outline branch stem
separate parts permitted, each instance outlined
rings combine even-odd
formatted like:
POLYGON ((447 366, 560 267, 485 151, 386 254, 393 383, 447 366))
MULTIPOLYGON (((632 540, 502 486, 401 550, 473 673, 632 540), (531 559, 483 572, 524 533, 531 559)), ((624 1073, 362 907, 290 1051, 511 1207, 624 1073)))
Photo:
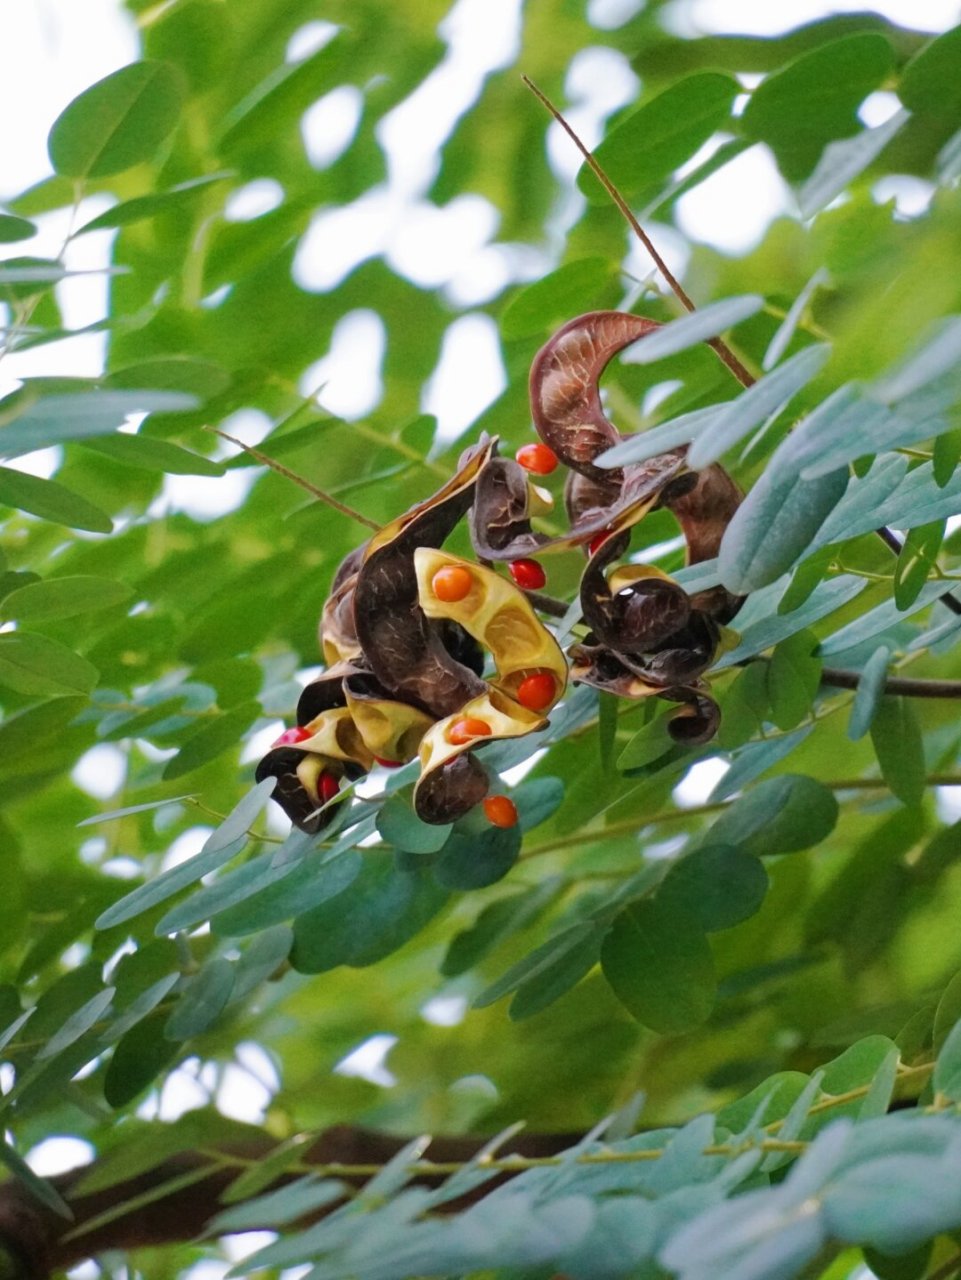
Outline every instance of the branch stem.
MULTIPOLYGON (((695 304, 659 253, 618 189, 560 111, 527 75, 522 75, 522 81, 544 106, 569 137, 604 188, 633 232, 648 252, 671 289, 686 310, 693 313, 696 309, 695 304)), ((706 341, 745 389, 757 381, 727 344, 719 336, 706 341)))
POLYGON ((216 434, 236 445, 263 465, 283 476, 318 500, 326 504, 343 515, 375 531, 380 531, 380 524, 340 501, 289 469, 267 455, 225 432, 217 428, 210 428, 216 434))

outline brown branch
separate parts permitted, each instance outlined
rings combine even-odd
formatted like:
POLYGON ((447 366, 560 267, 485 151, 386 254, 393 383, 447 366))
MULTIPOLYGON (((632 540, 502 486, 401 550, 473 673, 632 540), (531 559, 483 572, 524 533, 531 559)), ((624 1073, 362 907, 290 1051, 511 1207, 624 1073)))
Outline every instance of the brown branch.
MULTIPOLYGON (((911 678, 892 676, 885 681, 884 691, 886 694, 922 698, 961 699, 961 681, 911 678)), ((846 689, 856 689, 860 684, 862 673, 852 670, 824 668, 821 674, 821 684, 846 689)))
MULTIPOLYGON (((614 183, 559 110, 528 76, 522 75, 522 81, 539 100, 571 139, 634 233, 650 255, 676 297, 690 313, 696 310, 695 304, 661 256, 614 183)), ((744 388, 753 385, 756 380, 731 349, 720 337, 705 340, 744 388)))
POLYGON ((216 434, 236 445, 259 462, 287 479, 343 515, 375 531, 380 529, 381 525, 320 489, 267 455, 225 432, 217 428, 211 428, 216 434))
MULTIPOLYGON (((74 1222, 67 1222, 34 1199, 27 1187, 13 1178, 0 1185, 0 1274, 12 1280, 46 1280, 52 1271, 62 1271, 106 1250, 125 1250, 183 1242, 205 1234, 213 1217, 223 1208, 219 1198, 238 1175, 238 1169, 264 1159, 277 1143, 266 1134, 222 1153, 189 1151, 173 1156, 155 1168, 109 1188, 84 1195, 71 1193, 96 1167, 88 1165, 50 1179, 73 1212, 74 1222)), ((349 1185, 361 1187, 369 1175, 349 1172, 358 1167, 382 1166, 406 1145, 406 1139, 344 1124, 327 1129, 304 1153, 303 1164, 320 1167, 337 1166, 336 1176, 349 1185)), ((581 1134, 520 1134, 511 1138, 505 1149, 515 1155, 535 1158, 555 1155, 577 1142, 581 1134)), ((441 1136, 433 1139, 430 1146, 431 1164, 466 1163, 484 1147, 482 1138, 441 1136)), ((510 1176, 507 1172, 472 1195, 452 1202, 444 1208, 460 1209, 510 1176)), ((283 1174, 262 1191, 274 1189, 302 1175, 303 1166, 283 1174)), ((438 1185, 444 1175, 423 1173, 414 1180, 423 1185, 438 1185)), ((334 1210, 342 1200, 317 1211, 315 1219, 334 1210)))

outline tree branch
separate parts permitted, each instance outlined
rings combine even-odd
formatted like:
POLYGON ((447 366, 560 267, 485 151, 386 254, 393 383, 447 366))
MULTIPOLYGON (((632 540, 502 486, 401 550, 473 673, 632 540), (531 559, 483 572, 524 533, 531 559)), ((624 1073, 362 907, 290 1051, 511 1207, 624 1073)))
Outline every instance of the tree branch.
MULTIPOLYGON (((912 678, 892 676, 886 679, 884 689, 885 694, 922 698, 961 699, 961 681, 912 678)), ((852 670, 824 668, 821 674, 821 684, 846 689, 856 689, 860 684, 862 673, 852 670)))
MULTIPOLYGON (((205 1234, 212 1219, 221 1209, 220 1197, 238 1175, 237 1156, 245 1165, 263 1160, 277 1143, 266 1134, 223 1152, 221 1163, 216 1152, 185 1151, 144 1173, 103 1190, 84 1195, 71 1193, 96 1166, 83 1166, 50 1180, 72 1209, 75 1221, 69 1223, 35 1200, 28 1189, 14 1178, 0 1185, 0 1275, 6 1280, 47 1280, 51 1272, 65 1270, 106 1250, 127 1250, 192 1240, 205 1234)), ((308 1166, 323 1168, 349 1185, 359 1187, 368 1179, 370 1167, 383 1167, 409 1140, 350 1125, 330 1127, 304 1152, 303 1160, 308 1166)), ((518 1157, 537 1158, 554 1156, 579 1141, 581 1133, 520 1134, 510 1139, 509 1151, 518 1157)), ((484 1149, 484 1140, 478 1137, 438 1136, 431 1141, 430 1167, 467 1163, 484 1149)), ((445 1205, 456 1212, 513 1174, 509 1167, 500 1178, 486 1183, 478 1192, 445 1205)), ((417 1183, 436 1186, 447 1175, 443 1170, 416 1174, 417 1183)), ((301 1176, 303 1168, 286 1172, 261 1191, 272 1190, 301 1176)), ((337 1201, 311 1215, 317 1219, 344 1202, 337 1201)))

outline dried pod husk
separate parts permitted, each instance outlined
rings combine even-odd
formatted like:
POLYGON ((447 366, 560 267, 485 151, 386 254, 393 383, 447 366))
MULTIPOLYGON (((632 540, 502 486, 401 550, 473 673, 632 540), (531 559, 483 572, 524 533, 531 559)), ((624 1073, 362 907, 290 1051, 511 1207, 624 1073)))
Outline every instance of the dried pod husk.
POLYGON ((523 593, 512 583, 492 571, 437 549, 422 546, 414 554, 419 604, 428 618, 452 619, 489 651, 494 659, 496 674, 490 683, 513 700, 523 679, 533 674, 549 674, 555 681, 554 696, 545 711, 555 704, 564 693, 567 680, 567 665, 562 650, 551 633, 540 621, 523 593), (470 575, 471 589, 461 600, 444 602, 433 593, 433 579, 440 569, 454 566, 464 569, 470 575))
POLYGON ((332 582, 330 594, 323 607, 319 629, 320 646, 327 664, 332 665, 340 661, 351 661, 361 657, 362 651, 357 635, 354 617, 354 593, 358 571, 366 549, 366 543, 350 552, 340 564, 332 582))
MULTIPOLYGON (((692 565, 716 557, 726 529, 742 500, 742 495, 737 485, 723 468, 715 464, 698 473, 688 473, 668 485, 662 494, 661 505, 669 509, 678 521, 687 545, 686 562, 692 565)), ((719 586, 696 594, 692 599, 692 606, 721 623, 727 622, 736 614, 743 600, 719 586)))
POLYGON ((659 327, 655 321, 625 313, 609 311, 589 313, 573 319, 556 332, 535 356, 530 373, 530 396, 534 425, 542 439, 569 468, 603 484, 620 484, 622 477, 617 471, 605 470, 594 465, 596 457, 619 442, 621 435, 605 416, 600 402, 599 379, 605 368, 616 353, 659 327))
POLYGON ((346 705, 346 696, 344 688, 344 680, 349 676, 358 672, 360 668, 352 662, 338 662, 329 667, 305 686, 298 701, 296 716, 297 724, 302 727, 317 719, 323 712, 346 705))
POLYGON ((478 555, 490 560, 511 560, 535 554, 549 541, 546 536, 532 530, 530 522, 534 507, 544 505, 526 470, 512 459, 492 457, 478 477, 470 519, 470 532, 472 544, 478 555))
POLYGON ((489 783, 482 766, 469 755, 473 749, 491 741, 520 737, 545 727, 548 722, 543 715, 526 709, 495 688, 486 688, 484 693, 464 704, 456 713, 432 725, 420 743, 421 776, 414 790, 414 809, 423 822, 437 824, 449 823, 464 815, 486 795, 489 783), (463 742, 451 742, 449 732, 459 721, 480 721, 490 731, 463 742))
POLYGON ((292 747, 283 747, 270 750, 259 762, 255 774, 256 781, 260 782, 269 777, 277 778, 277 783, 271 798, 278 803, 295 826, 310 834, 317 834, 332 818, 332 809, 318 812, 322 804, 318 791, 318 782, 325 765, 319 757, 292 747))
POLYGON ((672 700, 681 698, 683 705, 668 721, 667 729, 672 739, 680 744, 690 746, 701 745, 711 740, 717 732, 721 718, 720 708, 715 700, 701 689, 670 689, 662 695, 672 700))
POLYGON ((375 758, 404 764, 416 755, 422 738, 434 721, 428 715, 416 708, 386 697, 375 678, 368 673, 357 673, 344 680, 346 703, 354 724, 365 746, 375 758))
POLYGON ((619 655, 606 645, 598 643, 593 635, 589 634, 584 641, 570 647, 568 653, 571 663, 571 680, 576 683, 582 683, 617 696, 636 700, 664 693, 663 687, 645 679, 626 665, 619 655))
POLYGON ((418 547, 439 547, 472 504, 477 477, 492 457, 496 442, 489 440, 469 451, 456 475, 433 496, 382 528, 368 543, 354 589, 354 620, 364 657, 383 687, 397 700, 413 706, 434 717, 448 716, 485 689, 484 682, 467 666, 455 659, 445 647, 440 629, 427 618, 418 604, 413 555, 418 547))

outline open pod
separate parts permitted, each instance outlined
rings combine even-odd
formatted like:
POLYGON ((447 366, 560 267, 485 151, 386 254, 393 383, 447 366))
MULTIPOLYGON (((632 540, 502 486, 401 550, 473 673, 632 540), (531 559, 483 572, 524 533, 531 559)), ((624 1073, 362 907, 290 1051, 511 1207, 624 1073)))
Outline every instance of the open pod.
POLYGON ((414 809, 423 822, 435 824, 450 823, 463 816, 486 796, 489 788, 488 775, 471 751, 487 742, 520 737, 547 726, 547 718, 537 712, 528 710, 495 688, 487 688, 485 692, 467 702, 454 714, 434 724, 423 737, 420 747, 421 776, 414 790, 414 809))

